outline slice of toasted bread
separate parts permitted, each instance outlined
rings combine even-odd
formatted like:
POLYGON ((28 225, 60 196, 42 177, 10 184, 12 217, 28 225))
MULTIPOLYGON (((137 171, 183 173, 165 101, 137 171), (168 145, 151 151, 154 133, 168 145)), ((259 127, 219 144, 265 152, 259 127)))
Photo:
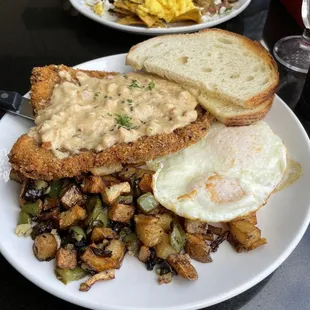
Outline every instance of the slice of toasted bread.
MULTIPOLYGON (((89 150, 79 152, 79 154, 60 159, 55 156, 52 151, 44 148, 34 139, 26 134, 19 138, 12 148, 9 155, 9 159, 13 169, 18 171, 28 178, 49 180, 76 176, 87 172, 96 167, 109 167, 114 165, 123 164, 139 163, 172 153, 184 148, 200 140, 207 132, 213 119, 205 110, 198 106, 197 109, 198 115, 198 119, 194 122, 184 127, 179 128, 168 134, 159 134, 151 136, 144 136, 133 142, 127 143, 119 143, 101 152, 97 153, 89 150)), ((82 71, 90 76, 99 77, 104 77, 108 74, 115 74, 105 72, 76 70, 62 65, 60 66, 52 65, 46 67, 33 69, 31 93, 31 97, 33 108, 37 112, 49 105, 50 100, 55 84, 61 83, 58 72, 61 71, 69 71, 74 81, 75 72, 82 71)))
POLYGON ((206 109, 219 121, 227 126, 243 126, 252 124, 262 119, 266 116, 272 106, 274 95, 261 104, 251 109, 246 109, 240 106, 238 106, 226 101, 208 96, 205 92, 201 92, 197 89, 188 87, 184 85, 182 86, 192 93, 198 100, 201 105, 206 109))
POLYGON ((159 75, 180 84, 196 88, 210 96, 247 108, 252 108, 268 101, 274 94, 279 81, 277 66, 274 60, 264 47, 260 44, 240 35, 219 29, 208 29, 192 34, 184 34, 161 36, 147 40, 132 47, 127 55, 126 63, 136 69, 159 75))

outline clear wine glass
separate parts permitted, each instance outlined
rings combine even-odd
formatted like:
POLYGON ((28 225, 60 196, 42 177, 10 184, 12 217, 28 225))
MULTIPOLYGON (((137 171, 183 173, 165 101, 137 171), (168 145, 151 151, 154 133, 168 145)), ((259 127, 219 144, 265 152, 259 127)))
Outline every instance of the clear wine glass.
POLYGON ((275 45, 273 50, 275 58, 283 65, 288 68, 295 71, 302 73, 307 73, 310 65, 310 0, 303 0, 302 4, 301 13, 303 22, 305 27, 304 31, 302 35, 292 36, 285 37, 279 40, 275 45))

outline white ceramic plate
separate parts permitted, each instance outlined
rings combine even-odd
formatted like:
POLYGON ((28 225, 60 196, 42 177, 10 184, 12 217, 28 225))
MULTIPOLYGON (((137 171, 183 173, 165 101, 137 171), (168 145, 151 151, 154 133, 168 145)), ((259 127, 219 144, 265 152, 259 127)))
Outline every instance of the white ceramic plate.
MULTIPOLYGON (((217 252, 212 255, 213 262, 209 264, 194 262, 200 278, 192 283, 178 277, 169 285, 157 285, 155 272, 150 272, 135 258, 126 255, 122 268, 116 272, 116 279, 103 283, 97 283, 88 293, 78 292, 79 285, 76 281, 66 286, 56 279, 53 272, 54 262, 39 262, 32 253, 32 238, 18 238, 14 233, 19 210, 18 201, 20 185, 12 181, 5 182, 0 176, 0 203, 1 207, 0 228, 0 249, 5 258, 24 276, 43 289, 65 300, 88 308, 110 310, 145 310, 150 309, 173 310, 196 309, 215 304, 241 293, 261 281, 277 268, 289 255, 294 249, 302 237, 308 225, 310 217, 310 193, 309 189, 310 179, 310 150, 308 138, 301 124, 284 102, 276 96, 274 104, 266 120, 275 132, 281 137, 288 148, 290 155, 303 165, 304 175, 292 186, 272 196, 267 205, 262 208, 258 213, 259 226, 262 231, 262 235, 268 239, 268 244, 248 253, 237 254, 227 242, 223 243, 217 252)), ((15 140, 22 134, 26 132, 33 123, 17 116, 5 115, 0 122, 0 150, 3 172, 8 165, 4 155, 5 151, 9 151, 15 140)), ((101 58, 77 66, 84 69, 128 72, 130 68, 125 66, 125 54, 101 58)))
POLYGON ((86 5, 87 0, 70 0, 73 7, 82 14, 91 19, 107 26, 123 31, 142 34, 147 35, 160 35, 176 33, 181 33, 194 32, 206 28, 213 27, 217 25, 227 21, 240 14, 250 4, 251 0, 240 0, 235 4, 233 9, 229 13, 220 15, 212 18, 207 18, 207 16, 204 17, 206 20, 199 24, 179 23, 172 24, 167 28, 148 28, 143 26, 123 25, 117 23, 116 18, 112 16, 109 12, 105 11, 103 15, 101 16, 96 15, 92 10, 90 6, 86 5))

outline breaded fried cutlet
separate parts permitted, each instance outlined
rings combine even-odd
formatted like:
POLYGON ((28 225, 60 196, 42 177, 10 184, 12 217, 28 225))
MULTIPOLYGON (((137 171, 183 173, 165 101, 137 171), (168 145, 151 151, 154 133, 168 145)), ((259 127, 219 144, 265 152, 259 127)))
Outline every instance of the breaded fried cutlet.
MULTIPOLYGON (((25 134, 18 139, 12 148, 9 155, 9 160, 13 169, 18 171, 28 178, 48 180, 70 177, 74 177, 88 172, 92 169, 98 167, 110 167, 114 165, 142 163, 149 160, 172 153, 187 147, 192 144, 197 142, 206 134, 210 127, 213 117, 201 107, 197 106, 198 117, 197 120, 184 127, 179 128, 168 134, 164 133, 150 136, 144 136, 133 142, 116 144, 109 148, 100 152, 96 152, 89 150, 82 150, 77 154, 61 159, 55 156, 52 151, 43 147, 33 138, 25 134)), ((94 71, 77 70, 61 65, 59 66, 51 65, 46 67, 33 69, 31 80, 32 85, 31 90, 31 101, 35 113, 49 106, 51 96, 55 85, 62 82, 58 74, 60 70, 69 72, 75 81, 75 75, 78 71, 82 71, 91 77, 101 78, 116 73, 94 71)))

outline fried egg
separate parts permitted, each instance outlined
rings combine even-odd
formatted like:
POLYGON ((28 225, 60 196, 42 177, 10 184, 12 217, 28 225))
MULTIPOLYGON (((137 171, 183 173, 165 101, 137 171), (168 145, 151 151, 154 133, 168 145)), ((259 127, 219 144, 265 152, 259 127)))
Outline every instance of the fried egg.
POLYGON ((264 205, 281 180, 286 169, 287 163, 287 150, 281 139, 277 136, 265 122, 261 121, 253 125, 240 127, 227 127, 220 123, 214 123, 205 138, 193 145, 176 153, 147 162, 148 168, 156 171, 153 177, 153 189, 155 198, 166 208, 183 217, 193 219, 198 219, 208 222, 225 222, 257 210, 264 205))

